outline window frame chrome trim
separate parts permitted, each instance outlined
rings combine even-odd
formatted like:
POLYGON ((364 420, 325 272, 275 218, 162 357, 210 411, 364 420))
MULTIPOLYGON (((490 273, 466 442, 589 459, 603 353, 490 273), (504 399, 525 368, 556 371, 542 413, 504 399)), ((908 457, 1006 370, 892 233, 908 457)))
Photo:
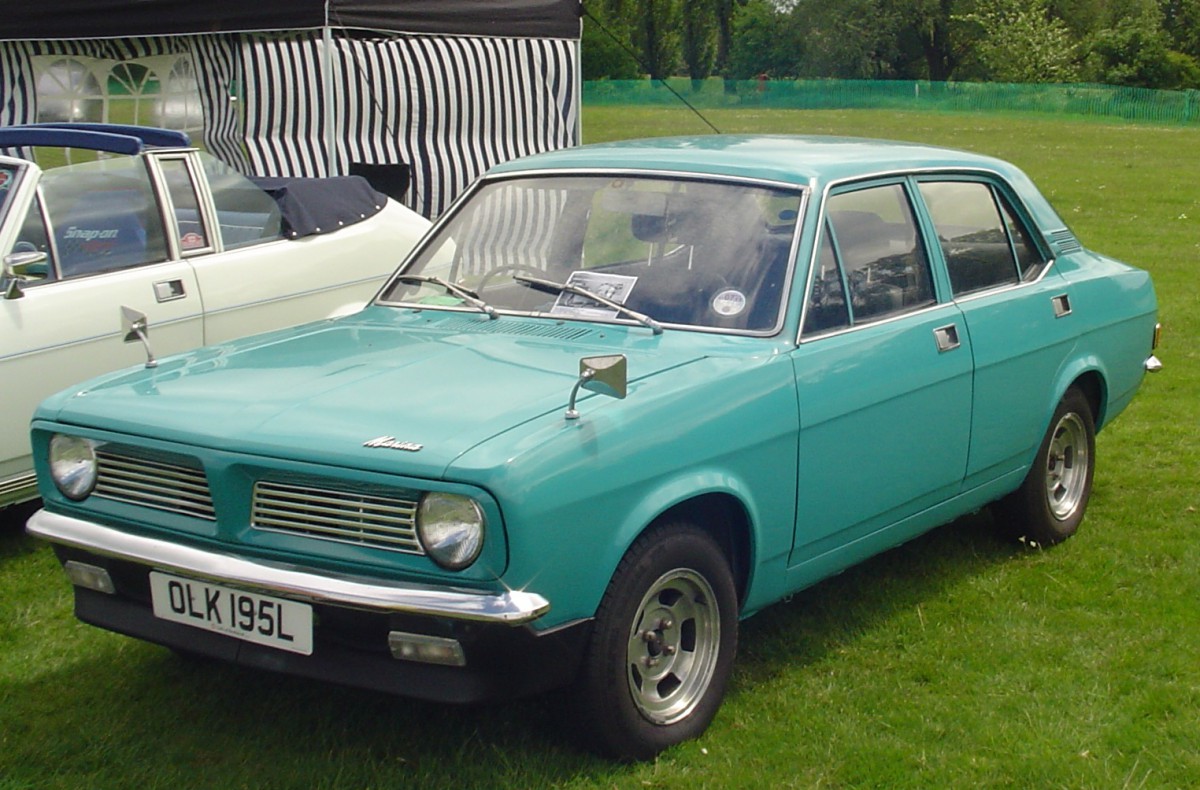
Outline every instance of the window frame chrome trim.
MULTIPOLYGON (((1047 255, 1045 265, 1034 279, 1005 285, 956 297, 952 293, 948 300, 917 310, 884 317, 878 320, 806 336, 802 333, 808 309, 808 295, 811 290, 830 193, 835 189, 861 183, 865 189, 871 182, 906 181, 939 176, 960 176, 964 180, 982 179, 995 189, 1001 184, 1008 188, 1005 192, 1014 203, 1019 202, 1016 192, 1001 173, 985 168, 940 166, 886 171, 834 180, 827 183, 822 190, 814 231, 812 248, 807 261, 807 271, 801 297, 800 319, 795 338, 797 347, 816 341, 907 317, 948 305, 955 305, 1015 289, 1037 285, 1046 278, 1057 262, 1058 256, 1047 255)), ((1037 231, 1032 235, 1037 236, 1045 247, 1041 252, 1053 252, 1048 236, 1057 230, 1071 230, 1065 227, 1050 231, 1039 227, 1023 208, 1016 210, 1020 221, 1037 231)), ((923 237, 923 226, 919 215, 916 229, 923 237)), ((918 214, 925 213, 923 204, 918 214)))

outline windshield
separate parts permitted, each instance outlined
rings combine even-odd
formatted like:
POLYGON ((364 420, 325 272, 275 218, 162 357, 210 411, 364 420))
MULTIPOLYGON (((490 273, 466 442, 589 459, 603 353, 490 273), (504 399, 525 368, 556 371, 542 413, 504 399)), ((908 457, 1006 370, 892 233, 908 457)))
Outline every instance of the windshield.
POLYGON ((803 192, 742 183, 655 177, 560 175, 497 181, 484 184, 450 218, 404 271, 383 291, 382 303, 480 310, 468 297, 475 297, 494 311, 544 314, 557 317, 629 321, 631 310, 661 324, 756 332, 771 332, 780 324, 780 307, 790 271, 791 247, 803 192), (603 296, 609 305, 587 298, 580 289, 603 296))
POLYGON ((5 215, 9 197, 16 184, 19 168, 16 166, 5 164, 0 164, 0 219, 5 215))

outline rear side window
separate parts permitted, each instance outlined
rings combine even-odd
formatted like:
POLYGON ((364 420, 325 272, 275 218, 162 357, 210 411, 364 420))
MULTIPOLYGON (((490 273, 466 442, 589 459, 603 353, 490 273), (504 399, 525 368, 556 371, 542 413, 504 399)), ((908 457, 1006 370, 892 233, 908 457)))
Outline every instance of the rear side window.
POLYGON ((878 320, 918 309, 933 303, 935 299, 927 256, 919 236, 910 202, 902 184, 890 184, 835 194, 828 199, 826 219, 806 311, 804 334, 811 335, 878 320))
POLYGON ((959 296, 1013 284, 1036 277, 1044 264, 1028 233, 999 193, 988 183, 959 181, 927 182, 920 183, 919 188, 934 224, 946 264, 954 296, 959 296))

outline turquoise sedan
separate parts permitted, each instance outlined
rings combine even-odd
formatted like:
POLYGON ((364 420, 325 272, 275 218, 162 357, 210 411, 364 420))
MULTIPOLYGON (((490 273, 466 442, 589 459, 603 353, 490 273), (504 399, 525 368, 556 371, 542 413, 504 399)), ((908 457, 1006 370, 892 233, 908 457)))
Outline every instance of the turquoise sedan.
MULTIPOLYGON (((82 383, 43 402, 31 430, 42 509, 27 528, 53 544, 72 584, 81 620, 187 653, 424 699, 469 703, 571 685, 576 724, 587 746, 618 759, 644 759, 703 732, 717 712, 730 676, 741 619, 858 562, 988 504, 1012 536, 1046 547, 1073 535, 1084 517, 1096 467, 1095 434, 1129 406, 1146 372, 1158 370, 1156 298, 1147 273, 1086 249, 1022 172, 993 158, 919 145, 834 138, 709 136, 622 142, 548 153, 496 167, 446 213, 366 308, 357 314, 208 347, 82 383)), ((153 360, 154 326, 133 334, 153 360)))

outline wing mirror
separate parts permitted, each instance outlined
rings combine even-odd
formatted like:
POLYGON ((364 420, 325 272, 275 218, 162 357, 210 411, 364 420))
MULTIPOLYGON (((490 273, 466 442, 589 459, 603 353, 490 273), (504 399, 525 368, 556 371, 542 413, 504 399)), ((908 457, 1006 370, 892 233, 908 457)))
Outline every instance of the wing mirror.
POLYGON ((23 299, 24 293, 21 283, 41 281, 49 277, 50 271, 47 255, 44 251, 31 250, 14 252, 4 257, 3 262, 3 281, 4 299, 23 299))
POLYGON ((580 375, 571 392, 568 408, 564 416, 568 420, 576 420, 580 416, 575 407, 578 393, 581 388, 617 399, 625 399, 627 392, 627 358, 623 355, 608 355, 582 358, 579 363, 580 375))
POLYGON ((149 328, 147 315, 127 306, 121 306, 122 326, 124 334, 124 343, 140 341, 144 348, 147 358, 145 368, 155 368, 158 364, 151 349, 148 339, 149 328))

